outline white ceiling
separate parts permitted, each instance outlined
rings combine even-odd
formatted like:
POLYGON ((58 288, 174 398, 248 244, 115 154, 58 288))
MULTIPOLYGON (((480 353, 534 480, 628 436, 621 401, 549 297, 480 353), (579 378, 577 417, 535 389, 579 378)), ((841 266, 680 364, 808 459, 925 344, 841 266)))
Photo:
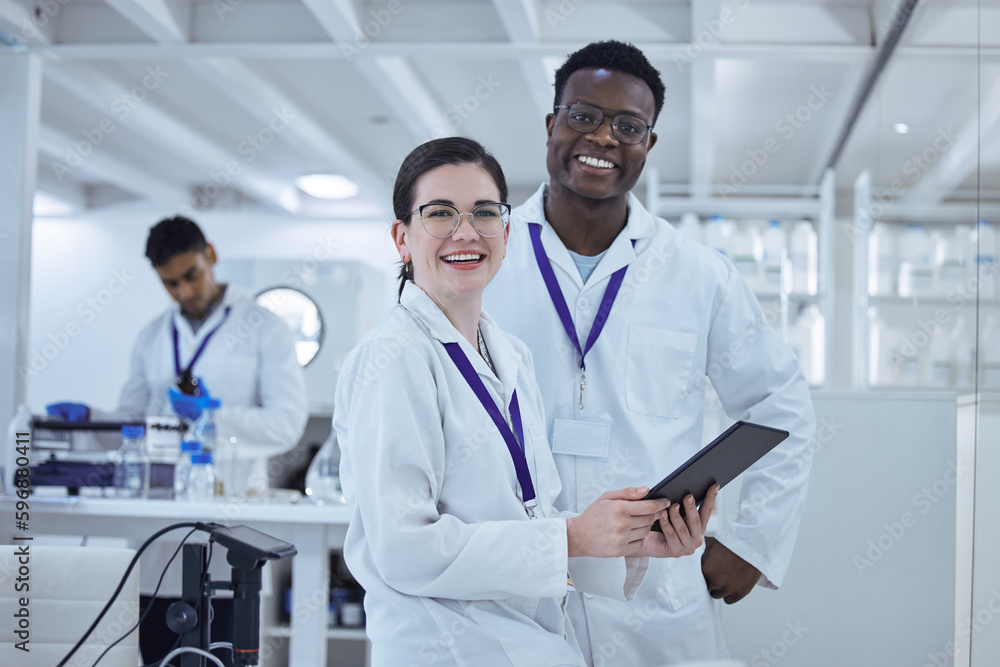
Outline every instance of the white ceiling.
MULTIPOLYGON (((0 0, 0 27, 10 43, 44 54, 37 190, 79 212, 118 210, 259 210, 288 215, 386 220, 392 179, 401 159, 420 141, 446 134, 463 134, 482 140, 499 156, 512 186, 511 202, 520 203, 545 177, 544 115, 552 106, 552 71, 567 55, 589 41, 612 38, 637 43, 661 72, 668 90, 664 109, 655 126, 660 139, 649 159, 667 190, 718 195, 737 184, 742 195, 766 191, 769 186, 817 186, 854 101, 902 1, 802 0, 259 0, 0 0), (333 204, 313 199, 295 188, 295 177, 310 172, 343 173, 362 186, 359 196, 333 204), (742 184, 737 173, 767 145, 767 159, 742 184)), ((902 184, 892 196, 898 204, 918 206, 976 199, 1000 203, 1000 0, 922 0, 860 115, 836 169, 841 214, 847 215, 854 179, 868 167, 876 189, 902 184), (911 126, 908 135, 892 131, 899 121, 911 126), (951 142, 940 152, 933 142, 944 135, 951 142), (915 164, 912 156, 925 154, 934 164, 915 164)))

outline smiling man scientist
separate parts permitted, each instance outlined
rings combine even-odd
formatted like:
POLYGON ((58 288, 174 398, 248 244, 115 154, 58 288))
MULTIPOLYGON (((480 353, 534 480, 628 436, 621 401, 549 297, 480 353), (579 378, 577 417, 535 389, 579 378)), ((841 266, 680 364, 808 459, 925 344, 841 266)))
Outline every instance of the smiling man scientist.
POLYGON ((658 72, 636 47, 611 41, 591 44, 571 55, 557 72, 554 111, 546 116, 548 182, 512 214, 508 254, 498 277, 486 291, 485 306, 501 327, 520 337, 531 348, 546 409, 553 451, 563 485, 559 509, 580 510, 609 488, 655 483, 704 446, 702 429, 706 383, 711 380, 728 415, 790 431, 791 436, 744 474, 737 516, 706 542, 702 556, 651 562, 646 582, 631 604, 571 593, 568 604, 574 628, 591 665, 657 665, 728 657, 715 598, 733 604, 759 585, 777 588, 787 571, 803 508, 815 425, 809 390, 794 354, 770 328, 752 292, 723 255, 689 240, 662 219, 654 217, 630 194, 658 137, 651 130, 663 105, 664 89, 658 72))

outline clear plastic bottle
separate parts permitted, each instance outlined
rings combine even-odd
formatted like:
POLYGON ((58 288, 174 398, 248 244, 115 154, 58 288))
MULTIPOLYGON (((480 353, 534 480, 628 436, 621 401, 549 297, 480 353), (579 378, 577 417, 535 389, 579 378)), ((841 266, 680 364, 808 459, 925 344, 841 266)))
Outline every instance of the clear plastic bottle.
POLYGON ((762 260, 763 264, 762 291, 769 294, 778 294, 782 288, 782 274, 785 255, 785 236, 781 221, 772 218, 767 224, 762 235, 762 260))
POLYGON ((346 500, 343 494, 339 474, 336 455, 337 451, 336 431, 333 431, 313 458, 307 470, 305 481, 306 493, 310 500, 319 505, 334 504, 332 505, 346 504, 346 500))
POLYGON ((150 460, 145 442, 145 427, 140 425, 128 425, 121 427, 122 443, 115 458, 115 484, 118 497, 137 498, 148 498, 150 481, 150 460))
POLYGON ((189 481, 192 465, 191 456, 202 451, 202 445, 201 441, 184 439, 181 443, 180 450, 180 455, 174 470, 174 495, 175 499, 181 499, 186 492, 189 481))
POLYGON ((869 254, 868 287, 870 296, 895 294, 895 280, 896 264, 895 241, 891 229, 886 223, 877 222, 873 225, 869 239, 869 254))
POLYGON ((221 401, 217 399, 209 399, 201 414, 189 427, 184 437, 187 440, 195 440, 201 442, 203 451, 211 453, 217 448, 217 433, 218 411, 221 407, 221 401))
POLYGON ((191 469, 186 490, 182 500, 191 502, 210 501, 216 496, 216 481, 212 465, 212 453, 203 451, 191 455, 191 469))
POLYGON ((794 293, 814 295, 818 290, 818 242, 816 233, 810 220, 797 220, 793 227, 790 239, 790 254, 792 269, 792 289, 794 293))
POLYGON ((712 215, 709 218, 704 229, 704 243, 711 248, 716 250, 722 254, 728 256, 731 252, 730 246, 733 234, 733 223, 721 215, 712 215))
POLYGON ((976 262, 979 298, 996 299, 998 278, 997 273, 997 243, 996 232, 992 224, 988 220, 980 219, 977 228, 977 239, 976 262))

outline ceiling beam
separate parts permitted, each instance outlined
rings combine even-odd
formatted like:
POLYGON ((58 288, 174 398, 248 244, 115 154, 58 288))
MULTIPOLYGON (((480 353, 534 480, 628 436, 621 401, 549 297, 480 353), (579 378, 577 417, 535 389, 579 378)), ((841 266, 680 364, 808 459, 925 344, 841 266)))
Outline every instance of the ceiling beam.
MULTIPOLYGON (((157 106, 151 98, 141 102, 141 108, 131 112, 127 118, 128 128, 141 135, 150 143, 194 165, 208 165, 214 170, 227 171, 227 165, 236 161, 234 153, 220 147, 208 137, 195 131, 157 106)), ((119 98, 126 87, 119 82, 92 69, 71 71, 65 67, 45 69, 45 78, 96 110, 106 114, 109 100, 119 98)), ((249 164, 238 162, 239 170, 231 176, 232 186, 266 206, 278 210, 296 213, 300 207, 297 189, 292 185, 270 178, 249 164)), ((207 173, 201 179, 208 181, 207 173)))
MULTIPOLYGON (((699 57, 692 60, 688 59, 690 94, 689 133, 689 177, 691 196, 697 198, 709 196, 711 185, 715 179, 716 146, 715 135, 715 105, 716 101, 715 60, 703 52, 699 57)), ((704 26, 719 18, 721 9, 719 0, 705 0, 692 3, 691 16, 691 30, 692 40, 704 26)))
MULTIPOLYGON (((110 183, 127 192, 134 194, 137 198, 146 200, 175 209, 190 201, 190 193, 183 189, 173 187, 165 183, 160 179, 136 168, 134 164, 124 162, 99 151, 93 151, 72 170, 89 176, 101 182, 110 183)), ((77 143, 79 139, 47 126, 41 126, 38 144, 39 150, 50 156, 51 160, 39 160, 39 170, 52 170, 58 182, 60 174, 57 164, 62 164, 65 146, 77 143)), ((39 189, 46 189, 43 184, 39 189)), ((78 176, 73 180, 79 180, 78 176)))
POLYGON ((996 150, 1000 137, 1000 80, 983 95, 977 109, 965 123, 955 132, 949 127, 940 128, 922 154, 915 154, 908 163, 915 171, 933 158, 933 164, 899 200, 902 206, 922 206, 938 204, 956 189, 978 169, 989 163, 996 165, 997 157, 991 150, 996 150))
POLYGON ((112 0, 104 0, 104 2, 155 41, 163 43, 183 43, 190 41, 191 4, 179 0, 112 0))
MULTIPOLYGON (((236 59, 208 58, 195 71, 260 123, 269 123, 275 109, 288 109, 295 121, 288 124, 283 133, 283 140, 288 141, 305 154, 319 155, 330 164, 331 169, 348 177, 376 201, 384 200, 387 196, 387 189, 382 180, 363 160, 334 139, 328 132, 289 95, 236 59)), ((190 20, 189 15, 181 21, 166 4, 167 0, 139 3, 135 0, 104 0, 156 42, 186 42, 190 33, 180 25, 190 20)))
POLYGON ((329 164, 330 169, 349 178, 375 201, 387 201, 390 194, 385 183, 367 162, 334 138, 330 131, 306 111, 288 94, 238 60, 213 58, 204 60, 205 68, 199 68, 200 73, 215 85, 217 89, 263 124, 269 121, 274 108, 289 108, 295 120, 289 123, 281 138, 290 142, 302 153, 318 155, 329 164))
POLYGON ((311 11, 328 35, 337 43, 333 48, 360 72, 383 100, 389 110, 403 108, 403 112, 394 115, 407 129, 416 140, 421 142, 440 134, 446 126, 441 106, 424 85, 407 60, 410 52, 381 53, 371 50, 378 45, 368 40, 361 41, 356 38, 364 35, 356 10, 351 0, 303 0, 303 4, 311 11), (405 99, 405 106, 399 103, 405 99))
MULTIPOLYGON (((540 38, 538 7, 534 0, 493 0, 495 9, 512 43, 519 44, 537 44, 540 38)), ((516 59, 537 110, 543 115, 552 112, 553 94, 552 87, 553 85, 552 74, 546 67, 544 57, 541 61, 536 57, 523 56, 516 59)))
MULTIPOLYGON (((176 59, 212 57, 267 58, 271 60, 361 60, 381 56, 462 58, 471 56, 486 59, 516 59, 522 57, 553 57, 561 59, 581 47, 578 42, 543 42, 535 44, 502 42, 382 42, 368 42, 361 54, 346 53, 341 44, 326 42, 240 42, 137 44, 60 44, 45 48, 68 60, 176 59)), ((792 58, 804 62, 851 62, 870 55, 875 48, 867 45, 794 44, 729 44, 717 43, 705 46, 705 56, 711 57, 772 59, 780 62, 792 58)), ((901 48, 899 52, 958 58, 981 57, 985 60, 1000 60, 1000 47, 928 47, 901 48)), ((636 44, 650 60, 671 60, 675 54, 685 56, 691 43, 640 42, 636 44)))

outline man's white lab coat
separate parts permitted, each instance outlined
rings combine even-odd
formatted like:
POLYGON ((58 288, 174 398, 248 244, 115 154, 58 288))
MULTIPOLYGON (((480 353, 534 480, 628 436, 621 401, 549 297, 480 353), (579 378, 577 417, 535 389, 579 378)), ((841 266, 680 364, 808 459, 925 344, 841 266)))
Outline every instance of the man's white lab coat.
MULTIPOLYGON (((717 537, 722 544, 762 571, 761 586, 778 587, 787 571, 800 521, 812 455, 814 416, 808 386, 792 351, 773 330, 750 289, 722 254, 689 240, 662 219, 650 215, 635 197, 629 194, 627 226, 613 242, 585 285, 568 251, 543 215, 543 185, 525 204, 513 210, 507 255, 497 277, 486 290, 484 305, 500 326, 523 340, 532 352, 551 437, 557 410, 579 403, 580 370, 577 356, 553 305, 534 257, 528 222, 542 223, 541 240, 568 305, 582 348, 613 272, 628 265, 623 284, 599 339, 586 357, 585 405, 608 415, 613 423, 607 456, 554 454, 563 489, 555 505, 562 510, 580 510, 607 489, 656 484, 717 434, 702 434, 705 387, 711 381, 728 416, 790 431, 790 437, 744 474, 738 516, 717 537)), ((591 648, 590 664, 645 665, 726 657, 717 617, 700 568, 701 549, 695 555, 678 559, 653 559, 644 587, 630 604, 572 594, 571 614, 581 645, 591 648)), ((721 525, 718 516, 708 529, 721 525)))

